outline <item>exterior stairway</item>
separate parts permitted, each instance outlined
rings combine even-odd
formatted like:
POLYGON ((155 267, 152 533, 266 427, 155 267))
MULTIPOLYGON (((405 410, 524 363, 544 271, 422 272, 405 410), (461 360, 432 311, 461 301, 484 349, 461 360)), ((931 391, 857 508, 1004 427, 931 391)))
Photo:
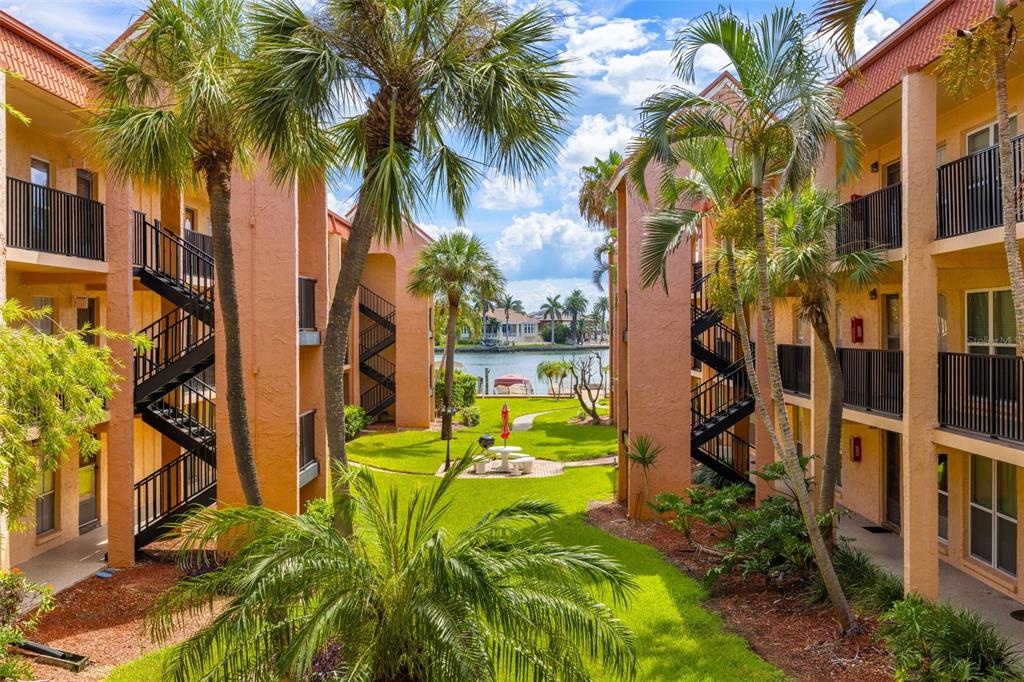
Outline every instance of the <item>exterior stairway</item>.
POLYGON ((133 266, 140 283, 177 307, 141 331, 151 342, 150 348, 136 351, 134 366, 134 395, 135 411, 145 423, 181 447, 181 454, 135 484, 136 527, 135 544, 139 548, 158 538, 193 504, 210 505, 216 498, 216 426, 214 389, 199 377, 214 364, 213 260, 210 255, 136 212, 133 230, 133 266))
POLYGON ((391 407, 396 400, 395 365, 381 354, 396 342, 395 305, 368 288, 360 284, 359 295, 359 310, 371 323, 361 326, 359 337, 359 371, 375 383, 361 393, 360 404, 370 417, 377 417, 391 407))
POLYGON ((691 292, 691 354, 714 371, 714 375, 691 390, 691 457, 730 481, 749 484, 748 476, 751 445, 729 429, 754 412, 754 400, 744 364, 739 334, 722 322, 721 316, 705 299, 705 286, 712 273, 704 275, 697 265, 695 269, 695 278, 691 292))

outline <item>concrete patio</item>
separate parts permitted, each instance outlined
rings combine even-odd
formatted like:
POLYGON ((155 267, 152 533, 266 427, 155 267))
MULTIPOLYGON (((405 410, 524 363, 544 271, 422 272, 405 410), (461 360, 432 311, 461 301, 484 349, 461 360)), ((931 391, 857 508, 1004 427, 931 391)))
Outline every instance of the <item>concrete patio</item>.
MULTIPOLYGON (((43 553, 17 566, 31 581, 52 586, 55 594, 93 575, 107 566, 105 558, 107 550, 107 527, 101 526, 72 540, 43 553)), ((35 604, 27 603, 24 608, 31 608, 35 604)))
MULTIPOLYGON (((940 582, 940 598, 958 606, 971 608, 996 625, 1002 633, 1024 647, 1024 622, 1016 620, 1009 614, 1013 611, 1024 609, 1024 605, 986 585, 986 584, 940 560, 939 578, 940 582)), ((865 552, 884 568, 898 575, 903 574, 903 548, 900 536, 895 533, 873 533, 864 528, 877 526, 865 518, 855 514, 850 514, 842 518, 840 525, 840 535, 854 540, 853 546, 865 552)))

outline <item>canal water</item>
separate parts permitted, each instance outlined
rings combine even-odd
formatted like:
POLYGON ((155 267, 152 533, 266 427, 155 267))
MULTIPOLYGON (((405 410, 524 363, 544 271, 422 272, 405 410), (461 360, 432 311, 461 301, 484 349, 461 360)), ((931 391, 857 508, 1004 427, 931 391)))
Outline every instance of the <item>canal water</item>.
MULTIPOLYGON (((488 374, 490 385, 488 392, 493 392, 493 382, 496 377, 506 374, 519 374, 525 376, 532 382, 535 393, 544 393, 548 390, 546 380, 537 380, 537 367, 539 363, 549 360, 568 359, 583 354, 600 354, 602 365, 607 366, 608 360, 608 348, 583 348, 558 352, 518 351, 488 352, 473 352, 455 351, 455 361, 462 364, 462 371, 481 378, 485 377, 485 370, 489 370, 488 374)), ((438 353, 436 359, 439 364, 442 355, 438 353)))

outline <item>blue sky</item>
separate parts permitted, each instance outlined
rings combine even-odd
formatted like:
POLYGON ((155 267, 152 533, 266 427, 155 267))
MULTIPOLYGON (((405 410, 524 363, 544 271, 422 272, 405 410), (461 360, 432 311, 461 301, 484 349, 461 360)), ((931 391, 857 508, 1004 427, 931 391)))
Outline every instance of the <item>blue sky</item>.
MULTIPOLYGON (((578 286, 592 299, 599 294, 589 279, 593 268, 592 251, 602 237, 582 224, 574 207, 579 167, 611 149, 624 150, 635 122, 635 107, 662 84, 674 82, 667 62, 673 33, 689 19, 716 8, 718 4, 672 0, 554 0, 548 3, 563 16, 560 46, 573 61, 569 69, 575 74, 578 94, 563 149, 539 182, 520 185, 500 176, 487 177, 476 196, 464 226, 486 240, 505 271, 511 292, 523 301, 528 310, 535 310, 549 294, 566 294, 578 286)), ((143 0, 0 0, 1 8, 86 57, 94 55, 122 32, 146 4, 143 0)), ((925 4, 927 0, 879 0, 857 29, 858 53, 865 52, 925 4)), ((700 54, 696 88, 707 84, 724 66, 720 56, 708 50, 700 54)), ((450 216, 441 211, 417 216, 418 222, 434 235, 456 226, 450 216)), ((739 0, 730 4, 737 11, 758 15, 770 9, 774 3, 763 0, 739 0)), ((332 193, 332 206, 343 210, 351 200, 351 187, 337 186, 332 193)), ((808 9, 812 3, 802 0, 796 3, 797 9, 808 9)), ((513 0, 513 6, 528 1, 513 0)))

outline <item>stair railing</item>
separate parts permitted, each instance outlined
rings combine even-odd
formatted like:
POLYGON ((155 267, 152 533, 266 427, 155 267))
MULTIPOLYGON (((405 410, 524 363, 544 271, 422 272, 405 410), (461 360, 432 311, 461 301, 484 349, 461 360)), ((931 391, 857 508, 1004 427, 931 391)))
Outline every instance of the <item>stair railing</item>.
POLYGON ((394 337, 395 332, 383 325, 375 323, 361 330, 360 333, 359 344, 360 354, 365 353, 394 337))
POLYGON ((183 357, 197 346, 213 339, 214 329, 197 317, 181 309, 176 309, 138 332, 151 341, 150 348, 135 350, 135 380, 137 384, 150 378, 169 364, 183 357))
POLYGON ((375 315, 388 320, 393 323, 395 308, 394 304, 367 287, 359 285, 359 303, 372 311, 375 315))
POLYGON ((208 436, 212 436, 216 429, 216 404, 212 398, 214 389, 196 378, 192 378, 161 398, 158 403, 162 408, 175 410, 180 414, 190 420, 189 427, 206 429, 208 436))
POLYGON ((382 383, 390 383, 393 389, 396 369, 395 364, 378 354, 371 356, 366 360, 361 363, 362 370, 370 375, 375 379, 382 383), (366 372, 367 368, 371 371, 366 372))
POLYGON ((693 423, 693 428, 697 428, 717 418, 740 402, 753 397, 743 361, 739 361, 731 365, 727 370, 708 379, 693 389, 691 397, 691 408, 693 423))
POLYGON ((390 399, 395 396, 395 390, 382 383, 378 383, 370 388, 362 392, 360 398, 360 405, 365 409, 367 413, 374 413, 390 399))
POLYGON ((169 514, 187 505, 200 494, 216 484, 216 468, 202 459, 195 451, 187 451, 134 485, 136 516, 136 535, 158 523, 169 514))
POLYGON ((135 211, 133 223, 133 265, 158 273, 194 291, 197 296, 210 297, 210 284, 213 280, 214 264, 212 257, 197 246, 171 232, 160 227, 159 222, 149 223, 144 214, 135 211))

